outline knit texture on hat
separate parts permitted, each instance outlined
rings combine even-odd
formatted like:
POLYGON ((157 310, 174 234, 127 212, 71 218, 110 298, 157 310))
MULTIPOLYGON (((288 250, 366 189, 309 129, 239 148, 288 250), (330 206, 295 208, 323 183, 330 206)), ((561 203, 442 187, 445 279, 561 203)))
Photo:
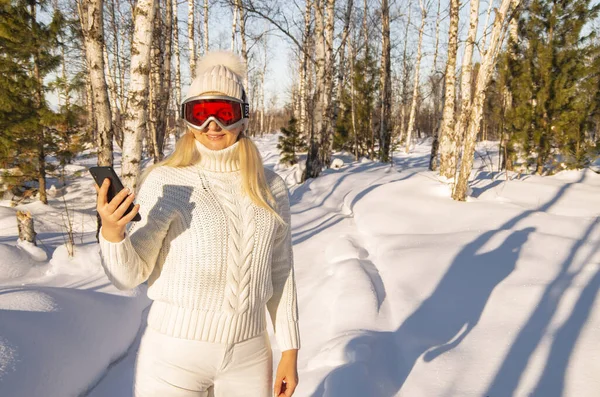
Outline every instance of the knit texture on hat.
POLYGON ((224 51, 208 52, 199 62, 196 69, 196 76, 189 88, 185 99, 208 92, 219 92, 232 97, 242 100, 243 86, 243 78, 246 68, 241 58, 232 52, 224 51))

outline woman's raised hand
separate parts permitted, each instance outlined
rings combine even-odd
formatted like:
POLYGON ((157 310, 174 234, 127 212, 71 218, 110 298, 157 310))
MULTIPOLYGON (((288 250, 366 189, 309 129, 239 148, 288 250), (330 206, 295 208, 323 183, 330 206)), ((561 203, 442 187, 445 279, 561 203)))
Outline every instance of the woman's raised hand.
POLYGON ((139 211, 139 204, 136 204, 131 212, 124 216, 127 209, 133 201, 135 197, 134 193, 130 192, 128 188, 123 189, 109 202, 107 202, 107 194, 110 183, 110 178, 105 178, 101 186, 93 184, 98 194, 97 205, 97 210, 102 222, 102 234, 105 239, 111 242, 121 242, 124 238, 124 234, 127 223, 131 221, 139 211))

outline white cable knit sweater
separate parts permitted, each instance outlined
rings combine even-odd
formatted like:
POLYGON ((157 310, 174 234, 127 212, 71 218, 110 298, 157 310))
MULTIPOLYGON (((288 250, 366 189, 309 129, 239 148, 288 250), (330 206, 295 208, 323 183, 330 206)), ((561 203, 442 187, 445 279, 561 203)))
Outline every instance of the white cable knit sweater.
POLYGON ((130 223, 124 240, 115 244, 105 240, 100 232, 100 249, 103 268, 111 281, 118 289, 130 289, 148 280, 148 296, 154 301, 148 316, 148 327, 175 337, 221 343, 236 343, 256 336, 266 328, 266 308, 269 312, 274 325, 277 342, 281 351, 300 348, 298 317, 291 237, 289 200, 287 187, 282 178, 265 167, 265 176, 278 205, 277 210, 288 226, 280 225, 269 211, 256 205, 242 193, 241 175, 237 152, 238 142, 222 150, 211 150, 196 140, 196 146, 201 156, 200 162, 194 165, 178 168, 162 166, 152 170, 140 187, 135 201, 140 204, 141 221, 130 223))

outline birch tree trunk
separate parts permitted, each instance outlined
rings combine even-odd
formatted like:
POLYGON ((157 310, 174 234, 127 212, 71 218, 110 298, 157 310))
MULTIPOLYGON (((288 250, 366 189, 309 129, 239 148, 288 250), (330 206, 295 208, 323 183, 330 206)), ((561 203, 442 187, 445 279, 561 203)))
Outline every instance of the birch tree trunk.
POLYGON ((321 158, 319 155, 319 146, 323 140, 322 137, 324 131, 325 103, 324 99, 325 91, 325 58, 326 48, 324 29, 323 0, 316 0, 313 2, 315 13, 315 31, 316 61, 315 59, 316 75, 314 98, 315 102, 313 118, 314 128, 311 129, 306 166, 302 181, 317 177, 321 171, 322 165, 321 158))
MULTIPOLYGON (((165 39, 164 50, 164 73, 165 79, 163 82, 163 89, 161 97, 162 104, 161 113, 162 132, 163 138, 161 142, 161 147, 160 151, 161 155, 161 160, 164 155, 164 150, 163 150, 165 139, 168 135, 167 133, 170 110, 171 95, 172 89, 172 57, 173 18, 173 10, 170 4, 170 0, 161 0, 164 2, 161 8, 165 8, 164 35, 165 39)), ((174 113, 178 114, 178 110, 174 113)))
POLYGON ((122 164, 122 176, 123 184, 133 190, 136 190, 140 166, 142 150, 142 140, 146 133, 148 97, 148 75, 150 67, 150 61, 152 38, 152 32, 154 17, 154 0, 138 0, 134 13, 134 32, 131 53, 131 65, 129 91, 129 107, 124 126, 124 138, 122 164))
POLYGON ((422 54, 422 42, 426 19, 427 14, 427 10, 422 0, 419 0, 419 3, 421 11, 421 24, 419 29, 417 53, 414 76, 414 84, 409 119, 407 130, 406 145, 405 153, 409 153, 411 144, 411 135, 415 123, 419 84, 420 65, 422 54))
MULTIPOLYGON (((124 82, 124 76, 121 57, 122 53, 121 46, 119 46, 119 33, 120 27, 117 21, 115 6, 115 0, 111 0, 110 5, 110 14, 113 36, 113 51, 114 55, 113 59, 112 68, 108 67, 109 63, 107 53, 105 56, 106 72, 109 78, 109 89, 114 98, 114 104, 111 108, 114 134, 114 137, 119 147, 122 148, 123 141, 122 128, 122 119, 121 115, 125 105, 124 82), (110 72, 112 69, 112 76, 110 72), (119 84, 116 83, 118 79, 119 84)), ((104 46, 106 54, 106 42, 104 46)))
POLYGON ((478 25, 479 7, 480 0, 470 0, 470 22, 467 39, 463 56, 462 66, 461 87, 461 101, 459 117, 455 126, 455 135, 459 141, 463 139, 465 131, 468 127, 467 123, 470 117, 469 112, 471 108, 472 76, 472 60, 478 25))
POLYGON ((483 114, 483 109, 486 96, 486 90, 494 70, 498 54, 500 50, 507 28, 507 15, 510 9, 519 5, 520 0, 502 0, 501 6, 496 12, 495 19, 492 30, 489 48, 482 60, 478 74, 476 87, 471 106, 470 113, 471 117, 468 124, 468 128, 464 143, 460 170, 453 193, 453 199, 460 201, 464 201, 467 193, 468 182, 472 168, 474 156, 476 140, 483 114))
POLYGON ((86 0, 77 2, 79 16, 83 35, 87 62, 92 90, 94 117, 96 117, 98 158, 97 162, 99 166, 111 166, 113 162, 113 131, 111 111, 105 75, 105 67, 103 53, 104 43, 103 20, 103 0, 86 0))
POLYGON ((120 115, 118 101, 118 95, 115 80, 111 71, 106 45, 103 45, 103 57, 105 65, 105 75, 107 79, 108 83, 108 90, 110 103, 111 113, 112 114, 111 121, 113 128, 114 136, 116 140, 119 147, 122 147, 122 136, 119 132, 118 126, 120 123, 120 115))
POLYGON ((486 18, 484 23, 484 27, 483 31, 484 33, 480 47, 480 51, 485 54, 486 48, 486 43, 488 34, 487 33, 488 28, 489 20, 494 2, 494 0, 488 0, 488 8, 486 14, 486 18))
POLYGON ((354 156, 356 161, 358 161, 359 154, 358 153, 358 140, 356 124, 356 115, 355 92, 355 78, 354 80, 355 72, 355 63, 356 53, 355 44, 355 40, 353 39, 350 44, 350 63, 351 71, 350 75, 351 87, 351 112, 352 124, 353 138, 354 156))
MULTIPOLYGON (((339 58, 337 75, 338 85, 338 89, 336 93, 336 105, 340 107, 342 114, 345 112, 345 106, 342 97, 345 79, 346 45, 352 14, 353 4, 353 0, 347 0, 346 11, 344 17, 344 22, 341 41, 339 51, 339 58)), ((334 118, 337 118, 337 112, 334 112, 334 118)))
POLYGON ((209 2, 208 0, 204 0, 204 42, 205 54, 210 50, 209 39, 209 2))
POLYGON ((234 5, 232 11, 233 16, 232 19, 232 30, 231 41, 231 45, 230 49, 233 53, 235 49, 235 42, 237 26, 237 21, 238 17, 237 15, 238 11, 238 7, 234 5))
POLYGON ((456 171, 457 142, 458 138, 455 133, 455 97, 456 65, 458 42, 459 0, 450 0, 450 16, 449 27, 448 56, 445 74, 445 88, 443 112, 440 134, 440 174, 447 178, 454 178, 456 171))
POLYGON ((176 126, 175 135, 178 140, 183 134, 183 125, 180 115, 180 110, 182 98, 181 97, 181 70, 179 42, 179 33, 177 0, 171 0, 172 13, 173 17, 173 40, 175 60, 175 103, 176 109, 175 114, 176 126))
POLYGON ((402 79, 401 100, 400 119, 400 124, 399 128, 400 132, 398 141, 401 142, 405 134, 405 128, 406 106, 407 99, 408 93, 408 83, 409 75, 408 71, 407 52, 408 34, 410 25, 411 17, 411 3, 409 0, 408 7, 408 13, 404 39, 403 53, 402 62, 403 66, 402 71, 403 74, 402 79))
POLYGON ((262 39, 263 49, 263 57, 264 55, 262 68, 260 71, 260 81, 261 85, 260 100, 260 131, 261 137, 266 132, 264 126, 265 128, 265 77, 267 65, 267 37, 265 34, 262 39))
POLYGON ((324 88, 322 97, 324 110, 323 131, 321 135, 321 144, 320 148, 321 162, 322 166, 329 167, 331 160, 331 148, 333 136, 333 132, 335 128, 335 122, 333 118, 333 100, 334 62, 333 42, 334 34, 335 0, 326 0, 326 7, 327 15, 324 34, 325 40, 325 55, 324 88))
POLYGON ((308 102, 309 56, 309 47, 311 32, 310 26, 311 26, 313 4, 311 0, 306 0, 304 19, 304 28, 302 45, 303 47, 301 62, 300 81, 300 129, 299 127, 300 136, 304 137, 308 140, 310 132, 308 113, 308 102))
POLYGON ((240 32, 241 42, 241 52, 242 58, 246 67, 245 69, 244 82, 244 86, 247 91, 248 89, 248 55, 246 38, 245 23, 246 16, 245 9, 242 7, 241 0, 235 0, 238 11, 239 19, 240 32))
POLYGON ((434 171, 438 169, 439 132, 441 120, 440 117, 440 86, 441 80, 438 76, 437 66, 438 52, 439 46, 440 18, 441 0, 438 0, 437 9, 435 31, 435 46, 432 71, 432 94, 434 109, 434 123, 435 123, 431 153, 430 157, 429 170, 434 171))
MULTIPOLYGON (((362 31, 364 42, 364 53, 365 65, 366 67, 366 62, 369 58, 369 38, 368 19, 368 15, 369 9, 367 0, 364 0, 363 7, 362 31)), ((375 158, 375 132, 372 126, 372 120, 373 112, 371 108, 370 109, 371 104, 368 105, 370 110, 368 115, 367 130, 366 132, 371 134, 370 145, 368 149, 370 158, 373 159, 375 158)))
POLYGON ((169 105, 170 87, 170 83, 171 25, 172 9, 167 3, 171 0, 156 0, 155 5, 154 36, 152 43, 151 63, 150 98, 150 117, 149 121, 150 134, 152 145, 152 152, 154 163, 161 161, 164 156, 164 145, 167 129, 167 117, 169 105), (163 21, 162 9, 166 10, 163 21), (164 8, 162 3, 164 1, 164 8))
POLYGON ((93 92, 91 82, 91 78, 88 72, 85 76, 85 96, 86 110, 88 117, 88 124, 86 130, 91 138, 95 141, 97 141, 97 121, 95 116, 93 98, 93 92))
MULTIPOLYGON (((41 125, 36 134, 38 149, 37 157, 38 175, 38 187, 39 199, 42 203, 47 204, 46 181, 46 170, 45 147, 45 127, 41 125)), ((36 49, 33 56, 33 76, 36 82, 36 88, 34 104, 40 110, 44 101, 43 86, 43 79, 39 71, 40 55, 40 50, 36 49)), ((35 31, 33 26, 37 23, 36 10, 36 2, 31 2, 30 7, 32 31, 35 31)))
POLYGON ((388 0, 382 0, 381 12, 382 14, 382 55, 381 62, 380 87, 381 93, 381 116, 379 136, 380 146, 380 161, 385 163, 390 161, 390 133, 388 123, 391 117, 391 57, 390 34, 390 20, 388 0))
POLYGON ((188 39, 189 59, 191 78, 195 78, 196 70, 196 66, 197 56, 196 52, 195 31, 195 0, 188 0, 188 39))

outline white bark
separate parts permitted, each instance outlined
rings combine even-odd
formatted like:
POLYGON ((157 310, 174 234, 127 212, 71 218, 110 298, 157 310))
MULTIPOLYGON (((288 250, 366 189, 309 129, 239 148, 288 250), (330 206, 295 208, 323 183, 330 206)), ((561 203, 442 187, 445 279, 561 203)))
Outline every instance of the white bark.
POLYGON ((112 117, 105 75, 105 67, 103 53, 104 43, 103 20, 103 0, 87 0, 78 2, 78 10, 84 38, 84 42, 86 53, 86 59, 88 67, 92 89, 93 99, 94 116, 96 120, 97 131, 98 165, 105 166, 112 165, 113 161, 113 136, 112 117))
POLYGON ((154 16, 154 0, 138 0, 135 11, 134 28, 132 48, 129 91, 130 102, 128 114, 124 126, 124 138, 122 164, 122 176, 123 184, 133 190, 136 188, 140 167, 142 148, 142 140, 146 133, 148 97, 148 78, 154 16))
POLYGON ((173 39, 175 62, 175 102, 176 110, 175 114, 176 124, 176 138, 179 139, 183 132, 182 120, 180 118, 180 114, 179 110, 181 105, 181 67, 179 43, 179 32, 177 6, 177 0, 171 0, 171 4, 173 17, 173 39))
POLYGON ((310 129, 308 118, 308 97, 309 61, 308 50, 311 32, 310 28, 312 17, 312 0, 306 0, 304 17, 303 48, 301 56, 302 57, 300 75, 300 117, 299 130, 300 136, 305 137, 308 141, 308 137, 310 129))
POLYGON ((353 0, 347 0, 346 11, 344 17, 344 23, 342 33, 342 37, 340 45, 339 53, 338 72, 337 70, 338 88, 336 94, 336 102, 340 108, 343 114, 345 109, 342 100, 343 89, 345 84, 345 74, 346 52, 346 45, 347 39, 350 29, 350 24, 352 15, 353 5, 353 0))
POLYGON ((417 53, 415 64, 414 83, 413 92, 410 110, 406 141, 406 153, 409 153, 411 144, 411 135, 414 127, 416 116, 416 112, 420 75, 420 65, 422 54, 422 46, 423 36, 427 14, 427 10, 423 0, 419 0, 419 3, 421 11, 421 24, 419 29, 417 53))
POLYGON ((189 59, 191 78, 195 78, 197 56, 196 52, 195 31, 195 0, 188 0, 188 39, 189 59))
POLYGON ((496 0, 488 0, 488 7, 483 31, 484 33, 480 47, 480 52, 485 55, 486 49, 486 43, 488 35, 489 20, 494 2, 496 0))
POLYGON ((248 55, 246 37, 245 24, 245 20, 246 16, 245 9, 242 7, 241 0, 235 0, 238 11, 240 31, 241 45, 241 52, 242 58, 246 67, 246 71, 244 77, 244 86, 247 91, 248 88, 248 55))
POLYGON ((267 66, 267 37, 265 34, 262 39, 263 49, 263 63, 262 68, 260 71, 260 81, 261 85, 260 102, 260 131, 261 135, 266 132, 265 129, 265 78, 267 66))
POLYGON ((454 178, 456 171, 456 161, 457 143, 458 139, 455 134, 455 97, 456 65, 458 41, 459 5, 459 0, 450 0, 450 18, 449 27, 448 56, 445 74, 445 86, 444 103, 440 135, 440 174, 447 178, 454 178))
POLYGON ((480 0, 470 0, 470 22, 468 34, 463 57, 461 83, 461 102, 458 119, 455 126, 456 136, 459 140, 463 139, 469 118, 469 113, 471 101, 472 83, 472 60, 478 25, 479 5, 480 0))
POLYGON ((408 69, 407 54, 408 34, 411 18, 411 2, 409 1, 407 9, 407 21, 405 29, 402 63, 403 64, 402 71, 402 82, 400 111, 399 136, 398 142, 401 142, 405 134, 405 128, 406 106, 408 91, 408 80, 409 76, 408 69))
POLYGON ((476 87, 471 106, 470 113, 471 117, 469 121, 467 133, 465 137, 461 162, 460 172, 453 193, 454 200, 464 201, 466 197, 469 177, 472 169, 476 140, 483 114, 483 110, 486 96, 486 90, 489 84, 496 62, 507 28, 507 15, 512 6, 517 7, 520 0, 502 0, 501 6, 496 12, 495 19, 492 30, 489 48, 482 60, 477 79, 476 87))
POLYGON ((382 16, 382 51, 380 77, 381 105, 380 114, 381 118, 380 123, 379 139, 380 147, 380 162, 389 162, 389 156, 390 134, 388 124, 391 117, 391 56, 390 33, 390 20, 388 0, 382 0, 382 6, 381 10, 382 16))
POLYGON ((356 115, 355 92, 355 83, 354 79, 355 69, 355 60, 356 56, 355 43, 353 38, 350 44, 350 63, 351 71, 350 75, 351 87, 351 110, 352 126, 354 145, 354 152, 355 160, 358 161, 358 141, 356 125, 356 115))
POLYGON ((233 6, 232 9, 233 16, 232 19, 232 26, 231 45, 230 50, 233 52, 235 49, 235 42, 237 26, 237 22, 238 16, 237 17, 238 10, 238 6, 233 6))
POLYGON ((315 15, 315 36, 316 55, 315 60, 316 74, 314 96, 314 105, 313 120, 314 126, 311 132, 309 142, 309 148, 307 157, 306 170, 303 179, 317 177, 321 171, 322 165, 322 161, 319 155, 319 147, 323 140, 324 126, 326 114, 325 103, 324 97, 326 84, 325 71, 326 42, 324 28, 324 0, 316 0, 313 2, 315 15))
POLYGON ((204 42, 205 54, 210 50, 209 39, 209 0, 204 0, 204 42))
POLYGON ((324 166, 329 167, 331 155, 331 148, 335 123, 333 116, 333 100, 334 62, 333 40, 334 34, 335 0, 326 0, 326 20, 324 36, 325 36, 325 75, 323 96, 324 122, 323 131, 321 137, 321 145, 320 149, 321 155, 321 161, 324 166))

